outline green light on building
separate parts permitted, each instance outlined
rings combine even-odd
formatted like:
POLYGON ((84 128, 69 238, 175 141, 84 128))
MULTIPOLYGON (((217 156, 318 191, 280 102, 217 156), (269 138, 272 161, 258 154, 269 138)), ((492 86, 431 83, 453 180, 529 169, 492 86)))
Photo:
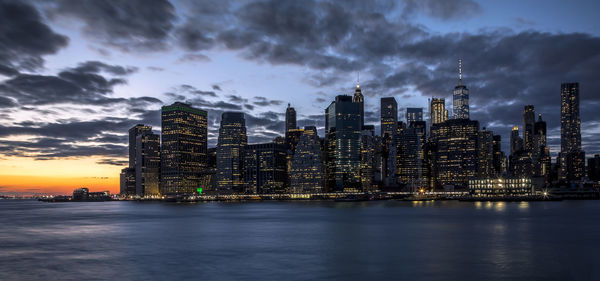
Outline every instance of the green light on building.
POLYGON ((204 189, 201 188, 197 188, 197 192, 198 194, 202 194, 202 190, 204 189))

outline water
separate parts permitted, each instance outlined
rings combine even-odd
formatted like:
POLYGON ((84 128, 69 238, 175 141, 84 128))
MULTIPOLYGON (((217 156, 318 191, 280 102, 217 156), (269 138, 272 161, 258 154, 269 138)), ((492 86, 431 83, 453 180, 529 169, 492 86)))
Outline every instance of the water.
POLYGON ((367 202, 269 202, 229 203, 217 202, 193 204, 121 202, 46 203, 28 200, 0 200, 0 280, 240 280, 491 280, 600 280, 600 201, 584 201, 499 203, 442 201, 438 202, 407 202, 389 201, 367 202))

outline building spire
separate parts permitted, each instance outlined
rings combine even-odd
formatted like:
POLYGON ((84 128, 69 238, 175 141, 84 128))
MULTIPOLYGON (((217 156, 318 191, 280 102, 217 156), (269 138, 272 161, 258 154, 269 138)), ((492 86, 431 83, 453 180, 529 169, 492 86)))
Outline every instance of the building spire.
POLYGON ((359 88, 360 88, 359 81, 360 76, 360 72, 358 70, 357 73, 357 83, 356 87, 359 88))
POLYGON ((458 62, 459 79, 459 86, 462 85, 462 59, 459 59, 458 62))

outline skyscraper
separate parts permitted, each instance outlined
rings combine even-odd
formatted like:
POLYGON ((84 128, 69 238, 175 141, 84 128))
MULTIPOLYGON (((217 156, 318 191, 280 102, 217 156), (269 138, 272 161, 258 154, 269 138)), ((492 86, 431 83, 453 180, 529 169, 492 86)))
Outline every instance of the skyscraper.
POLYGON ((421 108, 407 108, 406 111, 406 123, 409 127, 410 126, 412 122, 419 121, 423 121, 423 109, 421 108))
POLYGON ((496 176, 496 173, 494 167, 494 139, 493 132, 487 130, 484 126, 483 128, 479 133, 478 147, 479 163, 479 170, 478 174, 479 178, 484 179, 492 178, 496 176))
POLYGON ((136 163, 135 167, 136 181, 136 194, 140 196, 159 195, 160 175, 160 136, 151 132, 144 132, 136 138, 136 163))
POLYGON ((533 137, 533 150, 532 157, 534 160, 534 175, 544 177, 548 180, 548 177, 550 172, 551 160, 549 152, 549 148, 547 146, 547 141, 546 122, 542 120, 542 114, 539 114, 538 119, 534 124, 533 137))
POLYGON ((324 191, 323 184, 323 172, 320 143, 316 127, 312 126, 306 126, 301 136, 292 159, 289 177, 290 177, 290 188, 292 193, 318 193, 324 191))
POLYGON ((338 95, 326 110, 327 127, 326 127, 328 155, 327 160, 327 178, 330 185, 328 188, 339 192, 359 190, 361 186, 360 177, 360 150, 361 146, 360 142, 361 136, 360 103, 353 102, 351 96, 343 95, 338 95))
POLYGON ((581 123, 579 111, 579 83, 563 83, 561 86, 561 151, 559 156, 560 168, 560 179, 567 180, 579 180, 585 174, 585 154, 581 148, 581 134, 580 127, 581 123))
POLYGON ((527 105, 524 107, 523 120, 523 149, 531 153, 534 149, 534 136, 535 114, 534 105, 527 105))
POLYGON ((439 123, 431 126, 431 141, 436 145, 435 160, 435 172, 436 186, 441 187, 448 185, 452 185, 462 187, 466 187, 468 180, 476 178, 478 171, 478 137, 479 125, 478 121, 463 119, 450 119, 445 122, 439 123))
POLYGON ((397 103, 394 97, 385 97, 380 99, 381 117, 380 121, 381 123, 381 143, 382 149, 381 153, 382 159, 381 158, 382 164, 381 176, 385 185, 392 184, 395 180, 396 168, 395 160, 396 162, 396 137, 398 129, 398 112, 397 103))
POLYGON ((152 131, 152 127, 141 124, 138 124, 133 127, 129 129, 129 167, 131 168, 135 168, 136 162, 136 141, 138 136, 145 132, 150 132, 152 131))
POLYGON ((253 194, 264 194, 285 193, 287 188, 287 165, 286 152, 287 148, 283 145, 277 144, 272 142, 268 143, 247 145, 244 149, 244 166, 243 164, 244 174, 245 192, 253 194))
POLYGON ((426 139, 426 126, 425 121, 411 121, 409 127, 404 129, 398 134, 397 139, 396 160, 395 158, 396 168, 396 174, 399 182, 414 190, 427 185, 423 179, 423 173, 424 151, 426 139))
POLYGON ((375 174, 374 170, 376 166, 376 149, 375 130, 373 125, 364 125, 361 134, 361 158, 360 175, 361 179, 362 191, 372 191, 373 183, 375 179, 374 173, 375 174))
POLYGON ((352 101, 359 104, 359 108, 360 118, 361 130, 364 125, 364 98, 362 94, 361 88, 360 87, 358 79, 357 81, 356 88, 354 93, 352 101))
POLYGON ((381 117, 380 122, 381 120, 381 136, 383 137, 387 135, 388 137, 392 137, 395 133, 397 129, 398 116, 398 112, 397 103, 394 97, 385 97, 380 100, 381 117))
POLYGON ((161 181, 160 190, 161 194, 178 193, 191 193, 196 191, 199 186, 206 168, 207 154, 207 112, 179 102, 175 102, 174 104, 162 107, 161 114, 162 143, 161 148, 161 181))
POLYGON ((493 158, 494 174, 497 178, 498 177, 502 176, 506 169, 505 162, 506 164, 506 157, 503 151, 502 150, 501 139, 501 135, 494 135, 493 138, 493 158))
POLYGON ((453 119, 469 119, 469 91, 467 87, 462 82, 462 60, 459 59, 459 83, 455 88, 453 92, 453 119))
POLYGON ((430 126, 434 124, 437 124, 446 121, 448 118, 448 112, 445 108, 445 99, 443 98, 432 98, 430 102, 430 126))
POLYGON ((516 126, 514 126, 511 131, 510 140, 510 155, 512 155, 522 150, 523 148, 523 142, 519 134, 519 128, 516 126))
POLYGON ((287 132, 288 132, 293 129, 297 129, 296 116, 296 112, 293 106, 292 108, 288 102, 288 106, 286 110, 285 119, 285 126, 286 124, 285 131, 287 137, 287 132))
POLYGON ((247 138, 244 114, 240 112, 224 112, 221 118, 216 155, 217 157, 217 190, 221 192, 244 192, 243 168, 244 154, 244 149, 247 144, 247 138))

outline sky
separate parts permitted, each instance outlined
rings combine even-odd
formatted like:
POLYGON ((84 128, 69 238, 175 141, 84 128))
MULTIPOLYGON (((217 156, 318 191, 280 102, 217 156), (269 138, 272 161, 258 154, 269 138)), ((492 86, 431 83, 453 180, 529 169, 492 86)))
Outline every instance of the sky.
POLYGON ((560 148, 560 83, 580 82, 580 89, 583 148, 588 156, 600 153, 600 115, 595 112, 600 103, 600 1, 538 1, 412 0, 390 1, 300 1, 270 0, 264 1, 104 0, 0 1, 0 194, 67 194, 78 187, 118 192, 119 172, 127 163, 127 129, 138 123, 150 125, 160 133, 160 107, 179 100, 208 111, 209 148, 215 146, 221 112, 244 111, 250 143, 266 142, 283 133, 285 109, 289 103, 297 109, 299 126, 316 125, 323 137, 324 110, 336 95, 353 93, 358 74, 365 99, 365 123, 379 126, 379 101, 381 97, 396 97, 402 121, 406 107, 423 107, 426 112, 429 97, 444 97, 451 113, 451 93, 458 80, 457 60, 463 60, 463 82, 470 89, 471 119, 502 137, 504 150, 508 149, 509 131, 514 126, 522 127, 523 106, 531 103, 548 124, 548 142, 554 156, 560 148))

